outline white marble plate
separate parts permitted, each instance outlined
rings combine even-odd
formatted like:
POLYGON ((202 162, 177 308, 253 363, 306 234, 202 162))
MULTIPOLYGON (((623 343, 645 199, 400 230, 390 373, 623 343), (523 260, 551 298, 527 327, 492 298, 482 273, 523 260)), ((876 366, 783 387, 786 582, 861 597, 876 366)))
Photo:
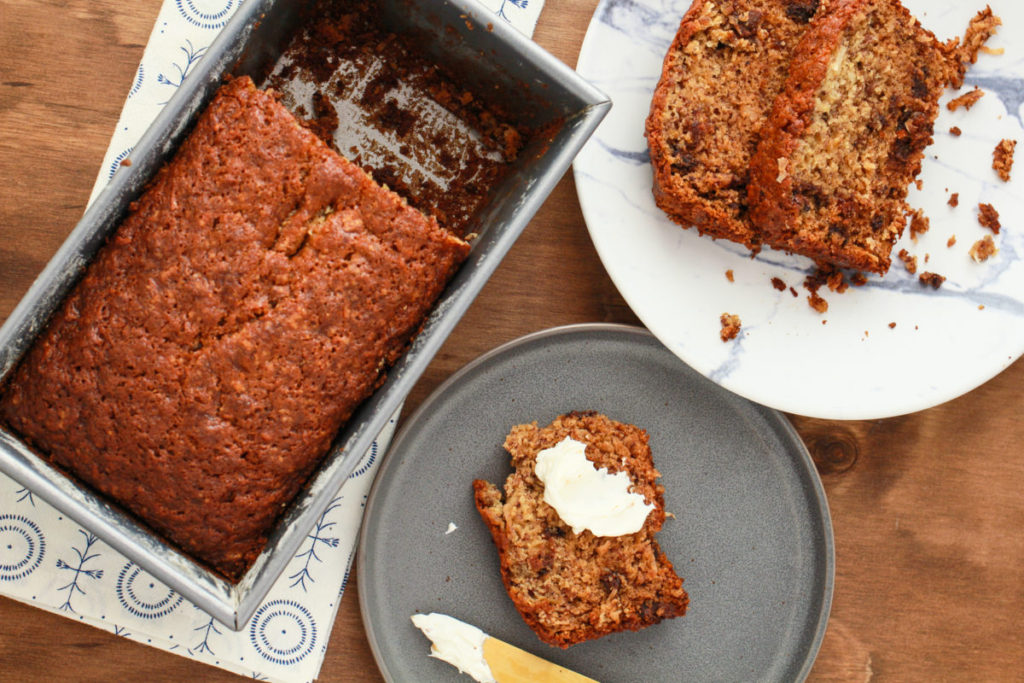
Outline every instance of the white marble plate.
MULTIPOLYGON (((1024 41, 1012 39, 1024 29, 1024 5, 1018 0, 993 0, 989 3, 1004 24, 987 45, 1006 50, 1001 56, 983 54, 969 72, 964 92, 976 83, 987 93, 971 110, 948 111, 943 105, 956 94, 947 90, 922 172, 923 190, 911 189, 909 201, 929 216, 932 229, 913 243, 907 235, 897 246, 918 255, 919 269, 948 277, 939 291, 924 287, 896 261, 886 277, 870 276, 868 284, 840 295, 821 289, 831 308, 822 316, 809 307, 802 281, 813 270, 811 261, 767 249, 754 259, 740 246, 699 236, 670 222, 654 204, 643 127, 664 54, 691 0, 601 0, 587 33, 578 64, 578 72, 612 97, 614 108, 575 162, 574 174, 587 226, 606 269, 631 308, 662 343, 691 366, 729 390, 770 407, 797 414, 833 419, 879 418, 918 411, 962 395, 1004 370, 1024 353, 1024 261, 1024 41), (994 240, 1001 252, 984 264, 974 263, 967 254, 971 244, 990 232, 976 221, 978 202, 991 203, 1000 213, 1003 230, 994 240), (992 150, 1002 137, 1020 140, 1019 161, 1010 183, 1001 182, 991 168, 992 150), (739 339, 727 344, 719 339, 719 317, 724 311, 739 315, 744 323, 739 339), (774 276, 796 289, 799 296, 772 288, 774 276), (959 207, 951 209, 946 202, 953 191, 959 193, 959 207), (947 133, 954 124, 964 131, 959 138, 947 133), (733 270, 735 283, 728 282, 725 271, 733 270)), ((984 0, 905 0, 904 4, 941 39, 961 34, 984 0)))

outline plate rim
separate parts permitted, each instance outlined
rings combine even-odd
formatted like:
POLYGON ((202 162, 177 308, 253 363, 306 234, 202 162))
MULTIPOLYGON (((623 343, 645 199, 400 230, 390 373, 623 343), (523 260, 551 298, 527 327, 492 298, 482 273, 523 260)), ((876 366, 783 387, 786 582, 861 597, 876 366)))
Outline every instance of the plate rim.
MULTIPOLYGON (((1024 337, 1020 338, 1017 345, 1004 357, 1003 353, 995 354, 1000 360, 982 368, 976 373, 921 396, 907 396, 900 402, 887 404, 880 410, 876 401, 830 405, 822 409, 805 402, 794 401, 769 391, 758 391, 748 383, 734 381, 731 377, 719 378, 712 377, 714 368, 702 361, 700 354, 691 352, 684 355, 668 341, 673 337, 655 306, 642 306, 641 297, 623 285, 624 279, 621 272, 613 271, 607 263, 614 260, 609 246, 595 236, 594 226, 601 222, 593 205, 588 208, 586 170, 580 167, 580 160, 597 148, 599 132, 611 124, 611 119, 605 119, 574 161, 572 170, 577 197, 588 233, 605 271, 631 310, 641 321, 675 355, 702 375, 731 392, 757 403, 788 413, 821 419, 850 421, 854 420, 883 419, 913 414, 947 403, 965 395, 989 382, 1024 357, 1024 337)), ((616 4, 618 0, 600 0, 589 22, 575 65, 576 70, 587 78, 585 59, 593 46, 601 15, 608 7, 616 4)), ((643 1, 642 7, 650 7, 652 3, 643 1)), ((693 231, 679 226, 679 230, 693 231)))
MULTIPOLYGON (((811 489, 807 508, 812 508, 820 521, 819 533, 823 547, 824 573, 822 589, 817 609, 809 612, 808 623, 814 620, 814 630, 795 680, 802 681, 807 678, 818 656, 830 618, 835 582, 835 546, 834 531, 826 493, 820 474, 802 438, 782 412, 752 401, 713 382, 681 360, 646 328, 622 323, 597 323, 591 322, 562 325, 539 330, 502 343, 468 362, 453 373, 423 400, 395 433, 384 455, 367 498, 359 532, 355 565, 357 577, 366 577, 368 533, 379 492, 388 473, 397 461, 392 456, 413 433, 417 424, 452 387, 461 382, 463 378, 494 359, 514 352, 519 348, 546 338, 601 333, 615 333, 655 342, 659 348, 718 389, 747 403, 796 447, 792 461, 802 472, 811 489)), ((359 607, 365 633, 380 674, 389 682, 397 680, 388 668, 379 640, 372 626, 374 618, 368 604, 368 581, 357 580, 359 607)))

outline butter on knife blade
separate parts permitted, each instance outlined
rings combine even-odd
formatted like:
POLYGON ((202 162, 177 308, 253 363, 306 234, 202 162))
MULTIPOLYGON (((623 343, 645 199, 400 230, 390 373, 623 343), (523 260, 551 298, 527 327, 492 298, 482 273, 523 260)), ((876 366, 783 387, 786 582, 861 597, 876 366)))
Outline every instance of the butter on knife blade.
POLYGON ((478 628, 444 614, 431 613, 412 615, 412 621, 432 642, 430 655, 448 663, 470 676, 480 683, 598 683, 594 680, 571 671, 490 636, 478 628))

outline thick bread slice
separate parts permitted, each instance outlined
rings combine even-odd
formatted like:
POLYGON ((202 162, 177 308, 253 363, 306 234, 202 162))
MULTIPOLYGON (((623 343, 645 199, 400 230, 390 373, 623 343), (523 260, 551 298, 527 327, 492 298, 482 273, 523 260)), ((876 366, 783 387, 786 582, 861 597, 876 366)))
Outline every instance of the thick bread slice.
POLYGON ((757 251, 761 240, 747 219, 747 186, 750 160, 756 148, 759 133, 775 98, 784 85, 791 52, 815 15, 827 11, 827 0, 695 0, 683 19, 664 60, 662 74, 654 94, 645 130, 654 174, 653 189, 656 203, 671 219, 685 227, 696 226, 700 233, 739 242, 757 251))
POLYGON ((817 17, 795 51, 784 90, 776 100, 752 163, 749 193, 751 221, 761 230, 765 243, 833 265, 883 273, 889 268, 891 248, 904 230, 908 187, 920 170, 924 149, 931 141, 938 100, 954 66, 949 51, 896 0, 844 0, 828 14, 817 17))
POLYGON ((623 630, 638 630, 667 618, 684 615, 689 600, 680 580, 653 537, 665 521, 663 486, 658 485, 646 431, 592 412, 563 415, 542 430, 534 423, 513 427, 504 444, 515 469, 505 483, 504 499, 498 487, 483 480, 474 480, 475 504, 489 529, 499 553, 502 578, 509 595, 522 617, 545 643, 563 647, 623 630), (576 534, 543 499, 544 485, 533 472, 538 452, 553 446, 568 436, 586 444, 586 458, 612 472, 625 471, 633 482, 632 490, 643 495, 646 501, 655 505, 639 532, 619 537, 595 537, 588 529, 576 534))

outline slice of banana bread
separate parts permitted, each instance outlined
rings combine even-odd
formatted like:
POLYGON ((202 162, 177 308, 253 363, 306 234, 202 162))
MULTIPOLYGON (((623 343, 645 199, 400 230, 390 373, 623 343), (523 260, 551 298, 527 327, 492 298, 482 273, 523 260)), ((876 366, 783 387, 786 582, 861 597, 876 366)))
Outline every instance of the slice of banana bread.
POLYGON ((827 11, 828 0, 695 0, 684 16, 674 40, 667 52, 646 123, 646 135, 654 174, 653 189, 656 203, 671 219, 685 227, 695 226, 700 233, 731 240, 757 250, 761 240, 747 219, 747 188, 750 160, 756 148, 759 133, 774 100, 784 85, 791 52, 815 15, 827 11))
POLYGON ((883 273, 889 268, 891 250, 905 226, 907 188, 919 172, 924 149, 931 141, 939 97, 952 74, 954 60, 949 48, 939 43, 897 0, 843 0, 828 13, 817 17, 795 50, 786 85, 775 102, 752 161, 749 190, 750 216, 767 244, 812 258, 820 263, 883 273))
POLYGON ((505 589, 526 622, 544 642, 564 648, 573 644, 623 630, 636 630, 685 613, 689 599, 669 560, 663 554, 653 536, 664 523, 664 487, 655 482, 660 475, 654 467, 647 433, 638 427, 617 422, 594 412, 564 414, 542 430, 534 423, 513 427, 503 446, 511 455, 514 472, 506 479, 504 495, 493 483, 474 480, 475 503, 497 546, 505 589), (585 528, 577 535, 543 499, 544 486, 534 470, 538 454, 568 437, 586 444, 586 456, 597 468, 607 468, 609 473, 626 472, 633 483, 632 490, 655 506, 638 532, 622 536, 598 537, 585 528))

